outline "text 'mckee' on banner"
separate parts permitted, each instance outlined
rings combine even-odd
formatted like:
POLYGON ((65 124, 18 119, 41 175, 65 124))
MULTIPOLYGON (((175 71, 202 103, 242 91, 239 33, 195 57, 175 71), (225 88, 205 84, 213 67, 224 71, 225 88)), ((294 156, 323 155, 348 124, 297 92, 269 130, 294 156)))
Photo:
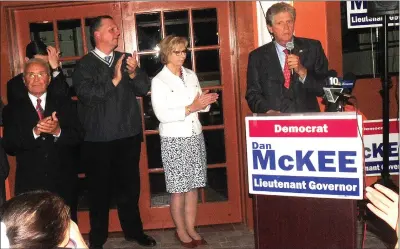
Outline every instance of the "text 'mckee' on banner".
POLYGON ((345 199, 363 199, 363 152, 360 134, 362 130, 362 121, 361 116, 356 117, 355 112, 349 113, 325 113, 321 115, 312 114, 246 117, 246 139, 248 167, 249 193, 255 194, 311 197, 345 199))

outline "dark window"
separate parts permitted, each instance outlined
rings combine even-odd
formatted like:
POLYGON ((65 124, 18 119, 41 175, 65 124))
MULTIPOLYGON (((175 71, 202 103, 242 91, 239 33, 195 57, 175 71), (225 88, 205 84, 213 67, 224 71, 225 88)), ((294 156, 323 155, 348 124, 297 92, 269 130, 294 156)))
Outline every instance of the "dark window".
MULTIPOLYGON (((343 67, 343 73, 350 72, 355 74, 359 78, 365 78, 380 77, 380 75, 383 71, 382 63, 384 58, 383 56, 384 50, 382 46, 384 37, 383 27, 375 28, 362 28, 348 29, 347 22, 347 13, 346 0, 341 3, 341 15, 342 37, 343 67)), ((388 67, 389 75, 398 75, 399 71, 399 26, 389 26, 387 35, 388 39, 388 67)))

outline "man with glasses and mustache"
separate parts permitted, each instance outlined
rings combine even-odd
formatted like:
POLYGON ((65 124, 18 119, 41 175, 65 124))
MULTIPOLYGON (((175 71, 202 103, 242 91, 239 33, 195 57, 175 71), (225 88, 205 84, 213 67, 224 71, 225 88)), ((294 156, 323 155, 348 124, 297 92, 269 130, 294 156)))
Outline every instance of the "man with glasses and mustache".
POLYGON ((111 16, 100 16, 93 19, 90 29, 90 36, 95 49, 87 54, 78 62, 73 75, 73 84, 79 100, 78 105, 78 112, 85 131, 84 141, 81 152, 83 162, 87 169, 86 175, 88 180, 90 223, 91 229, 89 235, 90 248, 102 248, 108 237, 109 203, 112 194, 116 196, 116 201, 120 222, 126 240, 134 241, 143 246, 156 246, 156 241, 144 233, 138 205, 140 190, 139 164, 142 138, 141 115, 136 96, 146 96, 150 88, 150 82, 148 76, 137 67, 136 54, 132 56, 116 51, 120 35, 120 31, 111 16))
POLYGON ((76 112, 71 99, 67 98, 62 98, 47 90, 51 80, 49 64, 41 59, 35 58, 28 61, 25 65, 23 73, 23 80, 27 90, 27 94, 17 102, 10 103, 3 110, 4 133, 3 144, 6 153, 16 156, 17 165, 15 183, 15 195, 34 190, 47 190, 61 196, 70 207, 74 204, 74 189, 77 179, 73 156, 74 148, 81 140, 81 131, 76 112))

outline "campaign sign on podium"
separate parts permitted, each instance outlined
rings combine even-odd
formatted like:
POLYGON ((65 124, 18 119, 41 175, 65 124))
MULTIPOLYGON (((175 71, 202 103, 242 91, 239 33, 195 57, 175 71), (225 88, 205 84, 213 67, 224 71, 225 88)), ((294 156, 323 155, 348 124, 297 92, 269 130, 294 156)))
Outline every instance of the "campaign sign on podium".
POLYGON ((316 114, 312 113, 279 115, 268 116, 268 115, 246 117, 246 128, 249 193, 255 194, 328 198, 343 199, 363 199, 363 153, 361 136, 362 128, 362 117, 353 112, 344 112, 342 113, 324 113, 316 114))

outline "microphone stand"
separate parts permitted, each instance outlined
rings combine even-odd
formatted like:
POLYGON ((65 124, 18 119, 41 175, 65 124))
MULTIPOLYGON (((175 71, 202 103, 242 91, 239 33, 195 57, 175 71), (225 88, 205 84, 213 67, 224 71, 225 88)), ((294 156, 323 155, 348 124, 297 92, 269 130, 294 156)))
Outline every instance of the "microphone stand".
POLYGON ((376 182, 385 186, 397 192, 399 192, 398 188, 393 182, 390 175, 389 170, 389 117, 389 90, 391 87, 391 80, 388 75, 388 38, 387 40, 388 33, 387 29, 388 19, 388 14, 383 16, 384 21, 383 26, 384 37, 383 42, 383 73, 383 77, 381 77, 382 83, 382 88, 381 93, 383 105, 383 114, 382 118, 383 122, 383 167, 381 173, 382 178, 376 182))
POLYGON ((338 99, 338 112, 344 112, 344 108, 346 100, 344 98, 340 97, 338 99))
MULTIPOLYGON (((384 48, 383 65, 384 69, 382 73, 383 73, 383 77, 381 77, 382 83, 382 88, 381 92, 383 104, 383 118, 382 116, 383 124, 383 167, 381 173, 381 179, 374 183, 374 184, 378 183, 387 187, 391 189, 397 193, 399 193, 399 189, 393 182, 389 173, 389 98, 390 80, 388 76, 388 52, 387 43, 388 45, 387 36, 387 25, 388 15, 383 15, 384 22, 383 27, 384 31, 384 35, 383 48, 384 48)), ((393 245, 397 242, 397 236, 395 231, 385 222, 370 211, 363 205, 360 208, 361 214, 365 210, 367 226, 368 231, 373 234, 386 243, 393 245)))

